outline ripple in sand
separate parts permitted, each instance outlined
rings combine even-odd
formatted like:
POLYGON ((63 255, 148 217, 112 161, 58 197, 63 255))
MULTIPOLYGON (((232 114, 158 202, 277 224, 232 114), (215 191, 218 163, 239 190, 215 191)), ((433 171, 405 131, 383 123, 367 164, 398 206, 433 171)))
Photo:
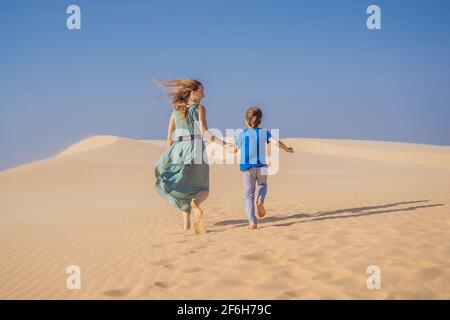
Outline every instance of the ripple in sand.
POLYGON ((427 267, 429 268, 424 268, 420 269, 417 271, 417 275, 419 279, 428 280, 433 280, 440 277, 444 276, 449 272, 446 272, 444 268, 436 267, 427 267))
POLYGON ((240 278, 234 278, 233 277, 229 278, 216 279, 212 282, 218 287, 234 287, 247 285, 247 282, 240 278))
POLYGON ((193 267, 195 268, 190 268, 185 270, 185 272, 192 273, 194 273, 202 271, 204 269, 197 267, 193 267))

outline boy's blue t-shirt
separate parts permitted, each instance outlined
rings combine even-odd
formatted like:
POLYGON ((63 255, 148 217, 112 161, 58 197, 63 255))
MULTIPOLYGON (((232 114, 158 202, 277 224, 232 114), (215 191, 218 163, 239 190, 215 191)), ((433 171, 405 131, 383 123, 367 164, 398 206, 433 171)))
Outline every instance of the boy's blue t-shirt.
POLYGON ((240 162, 240 170, 243 171, 250 169, 252 167, 263 167, 267 166, 266 161, 266 144, 270 143, 271 135, 270 131, 266 129, 256 128, 247 128, 237 137, 236 146, 241 149, 240 162))

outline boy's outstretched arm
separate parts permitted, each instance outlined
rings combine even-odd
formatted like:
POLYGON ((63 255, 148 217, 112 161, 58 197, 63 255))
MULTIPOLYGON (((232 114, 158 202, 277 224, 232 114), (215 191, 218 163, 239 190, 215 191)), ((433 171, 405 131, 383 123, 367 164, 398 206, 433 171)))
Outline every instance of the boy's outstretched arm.
POLYGON ((282 141, 274 139, 273 137, 271 140, 271 141, 281 149, 289 153, 293 153, 293 151, 294 151, 292 147, 287 147, 282 141))

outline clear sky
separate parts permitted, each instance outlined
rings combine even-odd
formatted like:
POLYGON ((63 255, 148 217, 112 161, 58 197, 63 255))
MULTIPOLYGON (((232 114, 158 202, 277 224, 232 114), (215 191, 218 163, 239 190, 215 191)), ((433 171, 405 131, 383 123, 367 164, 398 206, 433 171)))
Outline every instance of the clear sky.
POLYGON ((383 140, 445 145, 450 145, 450 0, 395 0, 385 1, 341 0, 272 0, 158 0, 138 1, 88 0, 84 1, 46 0, 39 1, 0 0, 0 169, 52 156, 66 147, 91 135, 108 134, 140 139, 164 139, 171 108, 167 98, 152 82, 155 78, 196 78, 205 84, 207 114, 210 127, 221 129, 242 127, 245 108, 258 104, 264 112, 263 126, 270 128, 279 128, 282 137, 383 140), (81 30, 68 30, 66 26, 66 9, 71 3, 81 7, 81 30), (368 30, 366 26, 367 8, 372 3, 381 7, 381 30, 368 30))

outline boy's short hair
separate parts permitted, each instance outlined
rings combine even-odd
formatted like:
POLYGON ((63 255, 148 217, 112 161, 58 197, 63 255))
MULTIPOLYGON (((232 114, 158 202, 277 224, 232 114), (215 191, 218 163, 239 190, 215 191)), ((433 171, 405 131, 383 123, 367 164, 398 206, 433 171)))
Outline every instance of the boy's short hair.
POLYGON ((261 122, 262 120, 262 111, 257 107, 250 107, 246 112, 246 118, 248 125, 252 128, 257 128, 261 122))

